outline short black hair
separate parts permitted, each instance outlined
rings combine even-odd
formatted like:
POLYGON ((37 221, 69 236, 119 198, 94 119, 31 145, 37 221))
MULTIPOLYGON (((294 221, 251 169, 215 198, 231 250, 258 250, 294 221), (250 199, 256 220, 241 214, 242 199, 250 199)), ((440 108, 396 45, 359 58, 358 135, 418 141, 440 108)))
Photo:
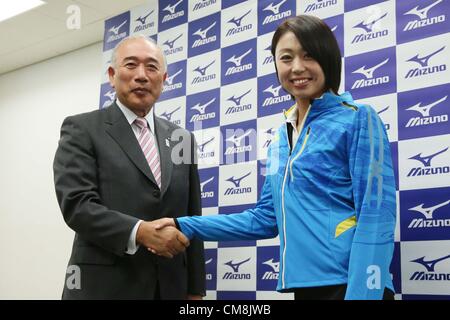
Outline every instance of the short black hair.
POLYGON ((271 52, 274 58, 275 68, 276 68, 275 50, 280 38, 287 32, 293 32, 304 50, 321 66, 325 77, 325 91, 331 90, 336 94, 338 94, 341 78, 341 65, 342 65, 340 49, 336 39, 333 33, 327 24, 322 20, 314 16, 308 15, 299 15, 287 19, 280 24, 276 30, 272 39, 271 52))

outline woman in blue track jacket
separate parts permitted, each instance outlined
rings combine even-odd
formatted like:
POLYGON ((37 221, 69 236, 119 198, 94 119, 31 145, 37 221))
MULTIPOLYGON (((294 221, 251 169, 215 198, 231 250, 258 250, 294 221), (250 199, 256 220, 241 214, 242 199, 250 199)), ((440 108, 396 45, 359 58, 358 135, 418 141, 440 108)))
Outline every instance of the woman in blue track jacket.
POLYGON ((285 20, 277 29, 272 39, 272 51, 279 80, 284 89, 290 93, 297 103, 285 113, 286 123, 279 128, 268 150, 267 174, 260 199, 254 208, 237 214, 169 219, 160 222, 160 227, 175 223, 187 237, 215 241, 271 238, 280 235, 280 270, 277 290, 283 292, 294 291, 296 299, 393 299, 393 286, 389 269, 393 251, 396 208, 395 183, 389 143, 383 124, 377 114, 370 106, 356 104, 349 93, 337 94, 340 82, 341 62, 339 47, 331 30, 322 20, 311 16, 302 15, 285 20))

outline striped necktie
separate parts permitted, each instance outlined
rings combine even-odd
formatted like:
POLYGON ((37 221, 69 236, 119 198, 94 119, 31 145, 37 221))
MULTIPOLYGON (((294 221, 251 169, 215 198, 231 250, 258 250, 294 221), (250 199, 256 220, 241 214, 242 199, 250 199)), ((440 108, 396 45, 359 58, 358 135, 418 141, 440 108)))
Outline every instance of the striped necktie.
POLYGON ((159 156, 157 148, 155 142, 154 136, 151 132, 148 127, 147 120, 144 118, 136 118, 134 122, 139 128, 140 130, 138 141, 155 179, 160 189, 161 187, 161 169, 159 156))

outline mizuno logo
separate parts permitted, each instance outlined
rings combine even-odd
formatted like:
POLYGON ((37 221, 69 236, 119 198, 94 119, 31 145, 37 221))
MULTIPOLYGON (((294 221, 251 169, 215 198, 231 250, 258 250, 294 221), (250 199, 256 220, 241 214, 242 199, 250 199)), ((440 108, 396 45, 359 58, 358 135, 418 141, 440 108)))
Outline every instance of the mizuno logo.
POLYGON ((434 102, 427 105, 422 106, 422 103, 420 102, 413 106, 406 109, 407 110, 419 112, 423 117, 429 117, 430 115, 430 110, 437 105, 446 100, 448 96, 446 96, 434 102))
POLYGON ((279 86, 274 88, 272 84, 271 86, 267 88, 264 90, 262 91, 265 92, 270 93, 273 97, 277 97, 279 96, 280 88, 281 90, 281 85, 279 86))
POLYGON ((253 132, 249 130, 249 131, 245 133, 240 136, 238 136, 234 135, 226 139, 226 141, 230 141, 231 142, 237 147, 241 146, 241 145, 243 138, 244 138, 252 133, 253 132))
POLYGON ((205 29, 204 30, 200 29, 193 33, 193 35, 197 35, 198 36, 202 38, 200 39, 206 39, 207 35, 206 35, 208 31, 216 25, 216 22, 213 22, 210 26, 205 29))
POLYGON ((231 101, 235 103, 237 106, 240 105, 241 105, 241 99, 246 95, 251 92, 251 89, 249 89, 249 90, 240 96, 236 97, 234 95, 231 97, 227 99, 227 101, 231 101))
POLYGON ((154 12, 154 10, 153 10, 146 15, 147 16, 142 17, 138 17, 135 21, 139 22, 141 25, 145 25, 146 21, 146 20, 150 15, 150 14, 154 12))
POLYGON ((249 258, 245 260, 240 262, 235 263, 231 260, 223 264, 232 268, 233 271, 237 273, 239 270, 240 266, 246 262, 247 262, 252 258, 249 258))
POLYGON ((447 259, 450 258, 450 255, 448 255, 441 258, 435 259, 436 260, 425 261, 425 256, 414 260, 411 260, 411 262, 415 262, 420 264, 426 268, 428 272, 434 272, 435 265, 439 262, 447 259))
POLYGON ((181 69, 174 74, 166 79, 167 84, 172 85, 173 83, 174 78, 184 70, 182 69, 181 69))
POLYGON ((379 114, 381 114, 389 109, 389 106, 387 106, 387 107, 377 112, 379 114))
POLYGON ((249 176, 252 173, 250 172, 244 175, 239 178, 234 178, 234 176, 233 176, 229 178, 225 180, 228 181, 232 183, 233 183, 236 188, 240 188, 241 181, 245 178, 249 176))
POLYGON ((194 106, 190 108, 194 110, 195 110, 199 112, 199 114, 205 114, 205 109, 210 105, 217 99, 215 98, 213 98, 205 104, 201 105, 202 104, 198 103, 194 106))
POLYGON ((166 120, 171 121, 172 115, 182 107, 179 107, 177 108, 171 112, 169 113, 166 111, 162 114, 160 116, 165 118, 166 120))
POLYGON ((337 25, 331 28, 332 33, 333 32, 335 32, 336 31, 338 26, 337 25))
POLYGON ((424 57, 420 57, 420 59, 418 54, 415 56, 405 61, 415 62, 421 65, 421 67, 427 67, 428 65, 428 61, 431 57, 444 50, 445 48, 445 46, 443 46, 443 47, 432 53, 424 57))
POLYGON ((273 271, 278 273, 279 271, 279 264, 281 263, 277 262, 274 262, 272 257, 272 259, 268 260, 264 262, 261 263, 267 265, 271 267, 273 271))
POLYGON ((252 50, 250 47, 250 49, 240 56, 237 57, 234 55, 225 62, 230 62, 234 64, 238 67, 239 66, 241 66, 242 60, 243 58, 249 54, 252 50))
POLYGON ((430 167, 431 165, 431 160, 436 156, 447 151, 448 149, 448 147, 444 149, 433 154, 428 156, 422 157, 422 153, 420 153, 412 157, 408 158, 409 159, 416 160, 420 162, 426 167, 430 167))
POLYGON ((176 38, 171 41, 167 40, 163 43, 163 45, 167 45, 170 49, 174 49, 173 48, 175 41, 182 37, 182 34, 180 34, 180 35, 176 37, 176 38))
POLYGON ((214 180, 214 176, 212 176, 212 177, 205 181, 201 183, 200 182, 201 192, 204 192, 204 189, 205 185, 214 180))
POLYGON ((205 265, 206 265, 212 262, 213 259, 211 258, 205 261, 205 265))
POLYGON ((110 90, 103 95, 109 98, 107 99, 114 100, 116 95, 116 94, 114 90, 110 90))
POLYGON ((368 79, 372 79, 373 77, 374 72, 380 67, 387 63, 389 60, 389 58, 386 59, 380 63, 370 68, 367 68, 367 70, 365 65, 362 67, 352 72, 353 73, 359 73, 365 76, 367 80, 368 79))
POLYGON ((211 138, 211 139, 207 141, 202 144, 198 144, 198 146, 197 146, 200 152, 204 152, 204 149, 207 144, 214 140, 214 137, 211 138))
POLYGON ((175 12, 176 7, 181 3, 182 3, 183 0, 179 0, 178 2, 171 6, 169 5, 165 8, 163 10, 167 11, 171 14, 174 14, 175 12))
POLYGON ((424 215, 426 219, 433 219, 433 215, 434 211, 449 204, 450 202, 450 200, 448 200, 444 202, 431 207, 425 208, 422 206, 424 205, 423 203, 415 207, 407 209, 409 210, 418 212, 424 215))
POLYGON ((199 73, 203 76, 205 76, 206 72, 206 69, 212 65, 215 61, 214 59, 212 62, 204 67, 200 68, 202 67, 199 66, 192 71, 195 71, 199 73))
POLYGON ((285 3, 288 0, 282 0, 282 1, 277 4, 278 5, 273 5, 273 2, 265 8, 264 7, 263 11, 270 11, 275 15, 280 13, 280 9, 281 5, 285 3))
POLYGON ((244 17, 248 15, 251 11, 250 9, 249 11, 245 13, 245 14, 238 18, 233 17, 233 18, 228 21, 228 23, 233 23, 238 29, 241 26, 242 20, 244 17))
POLYGON ((420 10, 418 5, 414 8, 403 14, 406 15, 415 15, 420 19, 422 20, 427 19, 428 13, 429 10, 433 7, 443 1, 441 0, 437 0, 437 1, 421 9, 420 10))
POLYGON ((369 33, 374 31, 373 29, 375 24, 387 15, 387 13, 385 13, 385 14, 369 22, 366 22, 366 23, 363 21, 353 27, 354 28, 360 28, 369 33))
POLYGON ((109 29, 108 31, 114 33, 116 35, 120 34, 119 33, 119 29, 127 22, 126 20, 118 26, 114 26, 109 29))

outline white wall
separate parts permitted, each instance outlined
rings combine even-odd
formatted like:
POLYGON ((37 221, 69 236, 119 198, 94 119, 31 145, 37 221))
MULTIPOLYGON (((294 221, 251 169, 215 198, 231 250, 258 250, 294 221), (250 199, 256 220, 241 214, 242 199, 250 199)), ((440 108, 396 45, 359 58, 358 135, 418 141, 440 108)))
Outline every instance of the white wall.
POLYGON ((59 131, 63 120, 66 116, 96 109, 98 105, 102 64, 101 57, 101 42, 73 52, 0 76, 0 255, 0 299, 60 299, 63 286, 65 271, 71 248, 73 233, 65 224, 57 203, 54 189, 52 164, 59 137, 59 131))

